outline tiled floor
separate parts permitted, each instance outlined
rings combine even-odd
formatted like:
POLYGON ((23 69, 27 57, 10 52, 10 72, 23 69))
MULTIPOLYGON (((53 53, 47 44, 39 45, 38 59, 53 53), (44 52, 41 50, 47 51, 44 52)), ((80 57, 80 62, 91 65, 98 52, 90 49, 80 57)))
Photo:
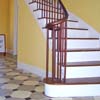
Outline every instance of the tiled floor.
POLYGON ((35 75, 29 73, 25 73, 21 71, 16 68, 16 59, 13 57, 9 55, 10 56, 2 57, 4 56, 0 56, 0 100, 100 100, 100 97, 82 97, 78 98, 80 97, 70 98, 51 98, 47 97, 43 94, 44 88, 44 86, 41 78, 35 75))

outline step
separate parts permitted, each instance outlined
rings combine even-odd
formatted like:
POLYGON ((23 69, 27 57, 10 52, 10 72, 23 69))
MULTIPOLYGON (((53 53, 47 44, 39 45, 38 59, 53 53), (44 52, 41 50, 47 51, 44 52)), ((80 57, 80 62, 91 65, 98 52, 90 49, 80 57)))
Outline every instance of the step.
POLYGON ((48 12, 49 13, 60 15, 58 14, 63 15, 65 14, 62 12, 61 13, 57 11, 54 11, 46 9, 41 8, 39 9, 33 10, 35 11, 39 10, 48 12))
POLYGON ((78 49, 74 50, 76 49, 72 50, 68 50, 67 57, 68 57, 67 61, 70 62, 74 62, 87 61, 96 61, 100 60, 100 49, 96 49, 92 48, 94 49, 88 48, 90 49, 78 49))
POLYGON ((76 21, 68 20, 67 23, 67 27, 72 27, 76 28, 79 27, 79 23, 76 21))
MULTIPOLYGON (((67 41, 67 45, 66 43, 68 51, 71 52, 78 51, 76 52, 80 51, 78 52, 85 51, 99 51, 100 49, 99 50, 100 45, 99 40, 98 38, 68 38, 66 39, 67 41), (80 50, 80 48, 81 48, 81 49, 80 50), (78 49, 78 50, 77 51, 77 49, 78 49)), ((53 39, 51 38, 49 38, 49 41, 53 39)), ((65 38, 63 38, 64 39, 65 41, 65 38)), ((57 38, 56 39, 57 41, 57 38)))
POLYGON ((45 82, 44 84, 45 88, 45 95, 51 97, 79 97, 83 96, 81 97, 86 96, 100 96, 100 77, 93 77, 91 78, 81 78, 83 79, 79 78, 77 79, 78 78, 74 79, 67 79, 66 82, 67 80, 66 84, 58 84, 60 83, 55 84, 51 82, 51 79, 49 79, 49 83, 45 82))
POLYGON ((73 38, 89 38, 90 37, 91 39, 90 35, 91 35, 88 30, 83 30, 79 29, 81 30, 75 29, 71 29, 70 27, 67 31, 68 35, 68 37, 73 38))
POLYGON ((36 18, 38 18, 42 16, 41 10, 37 10, 39 11, 35 11, 33 12, 36 18))
MULTIPOLYGON (((37 18, 41 18, 42 16, 42 10, 40 9, 36 10, 33 10, 34 14, 38 15, 37 18)), ((54 15, 57 16, 59 17, 57 18, 60 18, 60 14, 58 15, 54 15)), ((52 13, 51 11, 50 17, 52 18, 52 13)), ((45 17, 46 17, 46 13, 45 16, 44 15, 43 13, 43 17, 45 17)), ((62 17, 63 19, 63 15, 61 15, 62 17)), ((49 14, 48 15, 49 17, 49 14)))
MULTIPOLYGON (((96 61, 87 61, 73 62, 68 62, 66 66, 67 66, 67 73, 66 78, 86 78, 95 77, 99 77, 100 75, 100 60, 96 61)), ((62 77, 64 74, 64 68, 62 64, 62 70, 61 68, 62 72, 62 77)))
MULTIPOLYGON (((67 21, 68 27, 75 27, 75 28, 79 27, 79 25, 77 21, 71 20, 69 20, 67 21)), ((52 22, 53 18, 48 19, 50 18, 45 19, 47 18, 45 17, 41 18, 37 18, 40 20, 38 21, 44 24, 45 25, 41 25, 45 27, 46 25, 46 19, 49 24, 49 21, 52 22)), ((55 20, 57 20, 56 18, 55 20)))
MULTIPOLYGON (((40 18, 37 19, 52 19, 54 18, 44 17, 40 17, 40 18)), ((68 20, 66 21, 73 22, 79 22, 76 20, 68 20)), ((59 19, 58 18, 58 20, 59 20, 59 19)))
POLYGON ((68 49, 67 52, 90 52, 93 51, 91 52, 95 51, 93 52, 100 51, 100 48, 83 48, 85 49, 79 48, 81 49, 68 49))
POLYGON ((52 9, 56 9, 60 11, 61 9, 56 7, 52 5, 46 4, 48 3, 37 2, 30 2, 29 5, 36 4, 34 3, 38 4, 39 3, 40 8, 42 8, 42 4, 44 6, 45 4, 45 8, 46 6, 51 8, 52 9))
MULTIPOLYGON (((37 1, 33 0, 35 1, 30 1, 29 4, 35 3, 39 2, 38 3, 40 2, 41 4, 43 2, 44 3, 44 0, 37 1)), ((48 4, 52 5, 52 3, 47 1, 45 1, 46 4, 48 4)))
POLYGON ((37 3, 35 3, 37 2, 33 3, 29 5, 28 5, 32 11, 37 9, 37 3))
MULTIPOLYGON (((76 38, 70 39, 72 38, 68 38, 67 47, 69 49, 72 49, 79 48, 83 49, 88 48, 86 49, 90 48, 88 49, 96 48, 100 47, 99 39, 91 39, 93 38, 89 39, 85 39, 87 38, 82 39, 78 38, 74 39, 76 38)), ((83 51, 81 50, 79 49, 79 51, 83 51)), ((71 51, 73 50, 69 50, 71 51)), ((99 50, 100 50, 100 49, 99 48, 99 50)))
POLYGON ((80 67, 84 66, 82 67, 89 66, 100 66, 100 61, 87 61, 83 62, 69 62, 67 63, 67 67, 68 67, 80 66, 78 67, 82 66, 80 67))
POLYGON ((62 85, 60 84, 65 85, 73 85, 86 84, 100 84, 100 77, 96 77, 84 78, 70 78, 66 79, 65 83, 63 80, 61 82, 56 79, 55 80, 51 80, 53 79, 49 77, 47 80, 45 78, 44 81, 45 83, 50 84, 54 84, 55 82, 55 86, 57 84, 58 85, 62 85))

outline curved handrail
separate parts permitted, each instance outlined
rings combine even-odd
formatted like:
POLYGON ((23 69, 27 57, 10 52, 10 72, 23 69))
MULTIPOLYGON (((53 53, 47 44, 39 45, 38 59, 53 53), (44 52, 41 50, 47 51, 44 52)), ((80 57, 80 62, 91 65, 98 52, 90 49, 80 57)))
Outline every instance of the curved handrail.
POLYGON ((61 0, 58 0, 64 12, 65 16, 64 18, 58 20, 47 24, 46 27, 46 28, 51 29, 53 29, 54 26, 60 24, 64 22, 68 19, 68 13, 61 0))
POLYGON ((58 0, 60 3, 64 11, 66 17, 67 19, 69 15, 66 9, 61 0, 58 0))
POLYGON ((68 18, 65 18, 61 19, 57 21, 52 22, 46 25, 46 28, 51 29, 56 25, 60 24, 66 21, 67 19, 68 18))

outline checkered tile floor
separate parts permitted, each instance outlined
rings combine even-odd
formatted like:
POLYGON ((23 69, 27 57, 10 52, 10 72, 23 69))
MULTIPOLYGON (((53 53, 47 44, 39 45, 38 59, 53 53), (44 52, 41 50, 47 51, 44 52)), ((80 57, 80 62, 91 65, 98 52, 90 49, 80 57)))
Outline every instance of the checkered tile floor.
POLYGON ((62 98, 50 98, 44 95, 44 86, 41 78, 35 75, 28 73, 23 72, 17 69, 16 66, 17 66, 16 63, 16 59, 12 56, 8 55, 10 56, 2 57, 4 56, 0 56, 0 100, 100 100, 100 97, 84 97, 62 98))

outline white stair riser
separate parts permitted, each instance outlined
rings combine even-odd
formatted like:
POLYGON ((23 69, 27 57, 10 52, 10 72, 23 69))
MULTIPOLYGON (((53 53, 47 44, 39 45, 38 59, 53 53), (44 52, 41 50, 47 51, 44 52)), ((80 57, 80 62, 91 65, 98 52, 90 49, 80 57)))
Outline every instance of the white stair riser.
POLYGON ((49 96, 50 97, 78 97, 83 96, 81 97, 86 96, 100 96, 100 84, 91 84, 93 85, 89 84, 87 84, 83 85, 85 84, 81 85, 60 85, 56 84, 58 85, 54 84, 56 85, 52 84, 46 84, 45 82, 45 95, 49 96))
POLYGON ((79 27, 79 23, 77 22, 69 22, 68 20, 67 25, 68 27, 77 28, 79 27))
POLYGON ((36 18, 40 18, 41 16, 41 10, 37 10, 39 11, 34 11, 34 14, 36 18))
POLYGON ((37 3, 33 3, 29 5, 30 9, 35 10, 37 9, 37 3))
POLYGON ((91 51, 89 52, 68 52, 67 55, 67 61, 70 62, 74 62, 87 61, 99 61, 100 59, 100 51, 92 51, 94 52, 91 51))
POLYGON ((69 35, 72 34, 75 36, 83 36, 84 38, 84 35, 89 36, 89 34, 88 30, 80 30, 72 29, 68 29, 67 32, 69 35))
POLYGON ((68 44, 67 42, 68 46, 68 49, 71 48, 69 49, 74 48, 95 48, 99 47, 99 40, 68 40, 68 44))
MULTIPOLYGON (((89 66, 82 66, 84 67, 80 66, 82 67, 78 66, 79 67, 75 66, 77 67, 67 67, 67 73, 66 78, 84 78, 88 77, 86 78, 91 77, 99 77, 100 75, 100 66, 91 66, 93 67, 89 66)), ((62 66, 62 79, 64 74, 64 69, 62 66)))
POLYGON ((32 0, 25 0, 26 3, 29 4, 29 2, 32 2, 32 0))
MULTIPOLYGON (((72 27, 76 28, 79 27, 78 23, 76 22, 69 22, 68 20, 68 24, 67 22, 68 27, 72 27)), ((44 18, 45 19, 41 19, 40 18, 39 23, 44 27, 46 24, 46 19, 44 18), (41 23, 42 23, 43 24, 41 24, 41 23)), ((52 20, 51 19, 51 21, 52 21, 52 20)))
MULTIPOLYGON (((80 49, 84 48, 82 49, 93 48, 98 48, 99 46, 99 41, 97 40, 68 40, 67 45, 67 49, 79 49, 82 48, 80 49)), ((52 40, 49 40, 49 44, 52 48, 52 40)), ((57 49, 57 45, 56 43, 56 47, 57 49)))

